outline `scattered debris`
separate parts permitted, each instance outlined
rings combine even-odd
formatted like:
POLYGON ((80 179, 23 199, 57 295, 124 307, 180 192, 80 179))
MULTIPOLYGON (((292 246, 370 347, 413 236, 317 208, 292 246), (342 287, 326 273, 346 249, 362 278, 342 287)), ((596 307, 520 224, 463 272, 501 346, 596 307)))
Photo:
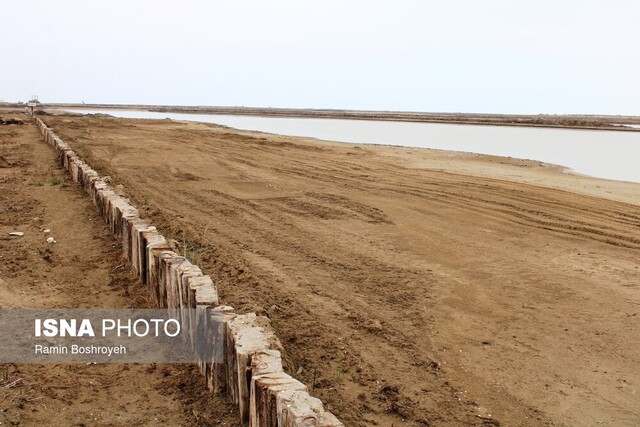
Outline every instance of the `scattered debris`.
POLYGON ((10 232, 9 235, 11 236, 15 236, 20 237, 24 236, 24 232, 14 231, 15 232, 10 232))
POLYGON ((24 123, 24 121, 20 119, 16 118, 11 118, 7 119, 0 119, 0 125, 23 125, 24 123))
POLYGON ((19 384, 19 383, 23 381, 23 378, 17 378, 8 384, 4 386, 4 387, 8 389, 14 387, 19 384))

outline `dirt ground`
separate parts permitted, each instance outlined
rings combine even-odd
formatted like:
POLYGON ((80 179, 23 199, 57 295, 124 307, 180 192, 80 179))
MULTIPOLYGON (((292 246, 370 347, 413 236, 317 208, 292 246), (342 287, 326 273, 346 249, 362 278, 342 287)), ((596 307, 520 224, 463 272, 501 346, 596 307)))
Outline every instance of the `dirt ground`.
MULTIPOLYGON (((633 425, 640 423, 640 339, 640 185, 564 175, 558 168, 536 162, 405 148, 342 144, 246 132, 205 124, 95 117, 47 116, 43 119, 101 174, 108 175, 157 227, 216 281, 223 301, 241 310, 253 310, 269 315, 287 351, 288 369, 348 425, 633 425)), ((95 255, 94 264, 107 258, 95 255)), ((23 186, 23 197, 33 189, 23 186)))
MULTIPOLYGON (((23 125, 0 125, 0 307, 54 308, 71 307, 147 307, 146 290, 137 284, 120 258, 120 245, 112 238, 88 197, 73 183, 69 184, 63 170, 56 167, 53 151, 43 140, 35 125, 28 122, 23 125), (24 232, 24 237, 11 237, 7 234, 14 231, 24 232), (46 238, 52 235, 58 243, 48 244, 46 238)), ((211 402, 211 397, 203 386, 203 380, 190 367, 181 365, 122 365, 110 364, 88 365, 42 365, 13 364, 0 366, 0 425, 110 426, 221 425, 236 425, 237 415, 232 406, 223 401, 211 402), (5 387, 20 379, 17 385, 10 388, 5 387)))

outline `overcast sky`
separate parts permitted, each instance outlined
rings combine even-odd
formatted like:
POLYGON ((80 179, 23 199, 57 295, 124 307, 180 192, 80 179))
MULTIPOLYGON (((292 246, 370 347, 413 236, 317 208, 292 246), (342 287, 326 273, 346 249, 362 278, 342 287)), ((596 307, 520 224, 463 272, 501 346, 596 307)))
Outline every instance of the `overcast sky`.
POLYGON ((36 93, 42 102, 124 103, 339 108, 460 112, 640 114, 640 2, 630 0, 442 1, 256 0, 148 1, 144 0, 110 1, 31 0, 3 2, 0 13, 0 100, 17 101, 36 93))

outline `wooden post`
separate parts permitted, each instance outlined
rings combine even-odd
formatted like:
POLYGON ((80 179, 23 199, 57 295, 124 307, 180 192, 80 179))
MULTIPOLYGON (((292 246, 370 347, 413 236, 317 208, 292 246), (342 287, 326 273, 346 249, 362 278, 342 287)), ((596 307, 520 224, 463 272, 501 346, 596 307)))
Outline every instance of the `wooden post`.
POLYGON ((168 289, 171 285, 171 264, 178 264, 184 262, 186 259, 173 252, 164 252, 160 255, 159 262, 159 272, 160 272, 158 284, 159 284, 159 308, 168 308, 168 289))
POLYGON ((144 220, 139 222, 132 222, 131 227, 132 259, 132 263, 136 276, 141 277, 146 268, 146 245, 144 239, 143 232, 156 231, 155 226, 149 226, 144 220))
POLYGON ((233 307, 221 305, 209 311, 212 318, 212 327, 217 329, 211 332, 215 335, 216 340, 212 341, 214 354, 207 364, 206 371, 207 384, 210 391, 216 394, 224 394, 228 393, 227 376, 225 349, 227 342, 226 335, 228 322, 237 316, 234 311, 233 307))
POLYGON ((279 421, 277 403, 278 394, 287 391, 306 391, 307 387, 302 383, 283 372, 275 372, 273 373, 266 373, 252 377, 251 388, 251 415, 249 425, 253 427, 265 427, 280 426, 279 421))
POLYGON ((244 424, 249 421, 250 397, 250 388, 252 376, 251 366, 252 356, 259 351, 280 349, 281 345, 275 336, 269 321, 266 317, 257 317, 255 313, 242 314, 227 322, 227 339, 225 345, 228 390, 234 402, 238 404, 241 420, 244 424))
POLYGON ((318 427, 345 427, 334 415, 329 412, 324 410, 323 404, 320 400, 309 395, 308 391, 300 391, 284 390, 276 394, 277 419, 278 423, 273 425, 284 427, 313 426, 318 427))

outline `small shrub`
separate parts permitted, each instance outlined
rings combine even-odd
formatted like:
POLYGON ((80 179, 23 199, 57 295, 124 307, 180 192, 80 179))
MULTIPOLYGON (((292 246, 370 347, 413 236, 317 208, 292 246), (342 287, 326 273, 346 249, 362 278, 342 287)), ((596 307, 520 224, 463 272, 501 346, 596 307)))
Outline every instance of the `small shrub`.
POLYGON ((65 177, 62 177, 54 176, 49 178, 46 182, 49 185, 56 186, 54 185, 59 185, 65 187, 68 185, 66 181, 65 177))

